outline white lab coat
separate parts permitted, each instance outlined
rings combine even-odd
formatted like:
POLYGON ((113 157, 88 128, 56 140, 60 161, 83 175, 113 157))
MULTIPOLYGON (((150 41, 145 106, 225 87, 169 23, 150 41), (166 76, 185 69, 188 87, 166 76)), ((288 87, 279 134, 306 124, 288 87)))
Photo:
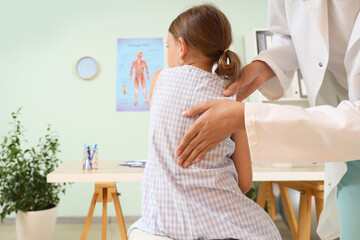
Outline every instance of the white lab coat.
POLYGON ((269 29, 274 33, 272 45, 268 50, 264 51, 256 58, 265 62, 270 66, 277 76, 264 84, 259 89, 263 95, 272 100, 282 97, 289 86, 295 69, 300 67, 307 91, 309 102, 311 107, 307 109, 293 106, 283 106, 272 104, 265 104, 245 103, 245 122, 248 135, 252 161, 295 162, 326 162, 325 177, 324 209, 321 215, 317 231, 322 240, 333 239, 339 236, 338 209, 337 211, 336 195, 337 185, 347 170, 346 161, 356 160, 360 159, 360 13, 357 17, 346 52, 344 61, 347 77, 349 101, 342 101, 336 108, 329 105, 317 106, 320 95, 334 94, 329 92, 319 92, 325 75, 329 56, 328 31, 327 0, 269 0, 269 29))

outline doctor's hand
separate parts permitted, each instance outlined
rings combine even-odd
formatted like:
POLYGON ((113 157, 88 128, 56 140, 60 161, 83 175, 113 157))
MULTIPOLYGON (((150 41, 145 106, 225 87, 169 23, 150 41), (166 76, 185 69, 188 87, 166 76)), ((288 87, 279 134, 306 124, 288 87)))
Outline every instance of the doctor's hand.
POLYGON ((251 94, 257 89, 264 83, 276 75, 274 73, 271 69, 265 62, 260 61, 256 61, 252 62, 244 67, 241 71, 239 78, 233 83, 225 90, 223 92, 224 96, 231 96, 238 91, 236 101, 242 101, 251 94))
POLYGON ((211 149, 218 143, 222 141, 236 131, 245 128, 244 119, 244 103, 240 102, 236 102, 231 100, 222 99, 220 100, 210 100, 189 109, 182 114, 187 117, 203 113, 195 122, 189 131, 184 136, 177 149, 176 154, 178 155, 177 164, 186 168, 190 165, 192 161, 199 162, 205 155, 211 149))

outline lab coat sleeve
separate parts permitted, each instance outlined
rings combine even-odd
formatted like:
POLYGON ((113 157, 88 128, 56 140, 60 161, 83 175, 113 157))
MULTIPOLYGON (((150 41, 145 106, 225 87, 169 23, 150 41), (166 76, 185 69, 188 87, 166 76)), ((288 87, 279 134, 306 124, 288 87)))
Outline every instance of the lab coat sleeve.
POLYGON ((268 6, 268 27, 270 31, 274 33, 271 45, 267 50, 261 52, 254 60, 259 60, 265 62, 272 69, 276 76, 265 83, 259 88, 259 91, 270 100, 275 100, 281 98, 290 85, 295 71, 299 66, 295 51, 288 26, 285 8, 285 4, 283 0, 270 0, 268 6))
POLYGON ((360 159, 360 100, 353 104, 348 101, 342 101, 337 108, 327 105, 309 108, 305 109, 300 107, 272 104, 245 103, 245 124, 248 137, 250 150, 252 161, 289 162, 342 162, 360 159))

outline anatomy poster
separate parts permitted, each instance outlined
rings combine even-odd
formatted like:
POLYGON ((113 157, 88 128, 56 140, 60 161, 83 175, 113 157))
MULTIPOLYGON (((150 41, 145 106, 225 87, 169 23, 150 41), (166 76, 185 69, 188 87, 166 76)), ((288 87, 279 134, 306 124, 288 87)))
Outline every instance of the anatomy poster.
POLYGON ((162 38, 121 38, 117 40, 117 64, 116 111, 149 111, 149 94, 151 78, 156 71, 163 68, 164 59, 163 56, 163 42, 162 38))

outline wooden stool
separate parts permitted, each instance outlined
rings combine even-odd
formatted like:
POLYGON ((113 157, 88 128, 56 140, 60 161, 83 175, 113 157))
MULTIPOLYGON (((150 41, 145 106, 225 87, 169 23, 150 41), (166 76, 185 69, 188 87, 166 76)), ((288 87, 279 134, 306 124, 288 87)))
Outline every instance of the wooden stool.
POLYGON ((113 201, 115 207, 118 224, 120 230, 121 238, 123 240, 127 240, 127 234, 124 220, 116 187, 116 183, 95 183, 95 189, 89 210, 88 215, 86 219, 84 228, 81 236, 81 240, 85 240, 87 236, 91 221, 93 214, 95 208, 96 202, 103 202, 102 221, 102 240, 106 240, 107 220, 107 203, 113 201))

